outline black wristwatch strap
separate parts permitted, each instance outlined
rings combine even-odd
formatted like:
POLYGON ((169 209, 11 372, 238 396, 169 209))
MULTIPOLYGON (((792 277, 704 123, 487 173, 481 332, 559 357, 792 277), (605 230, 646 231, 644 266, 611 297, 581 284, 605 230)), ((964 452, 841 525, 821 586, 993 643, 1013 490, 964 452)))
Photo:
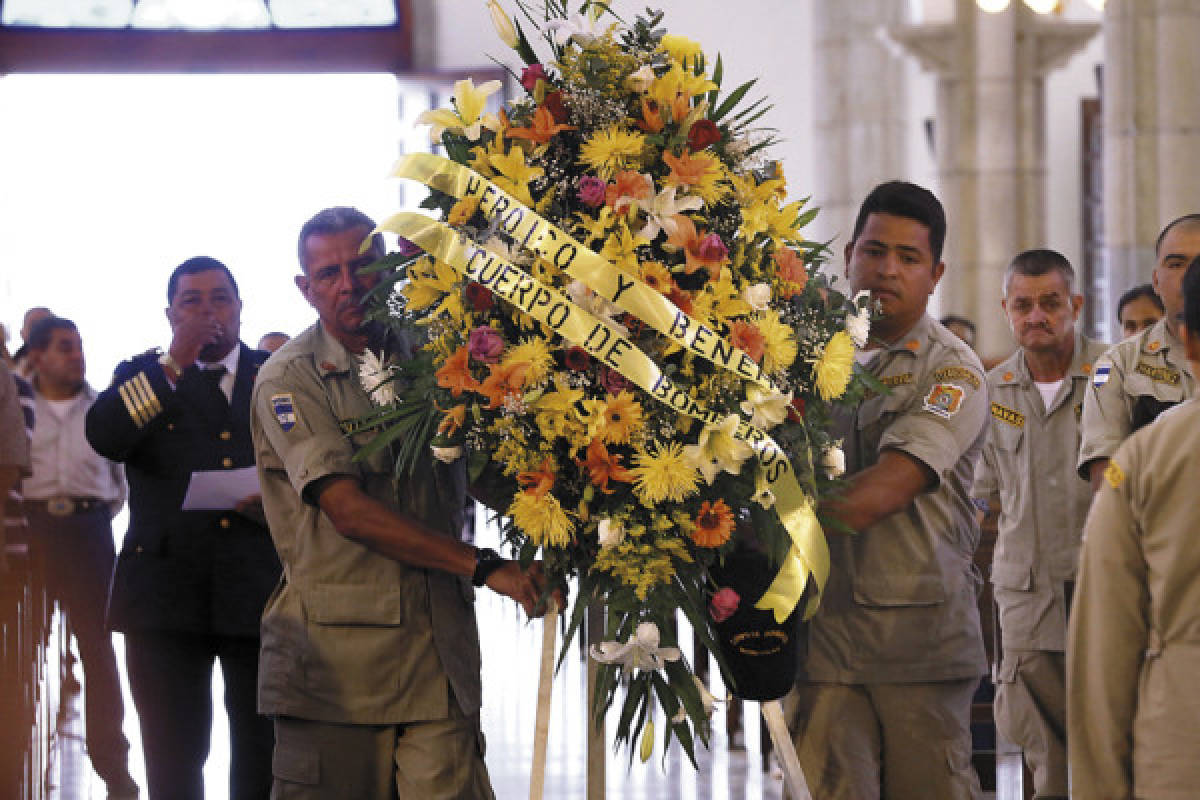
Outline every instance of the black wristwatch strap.
POLYGON ((494 550, 489 548, 476 548, 476 556, 475 569, 471 581, 474 586, 481 587, 485 584, 488 577, 495 571, 508 562, 494 550))

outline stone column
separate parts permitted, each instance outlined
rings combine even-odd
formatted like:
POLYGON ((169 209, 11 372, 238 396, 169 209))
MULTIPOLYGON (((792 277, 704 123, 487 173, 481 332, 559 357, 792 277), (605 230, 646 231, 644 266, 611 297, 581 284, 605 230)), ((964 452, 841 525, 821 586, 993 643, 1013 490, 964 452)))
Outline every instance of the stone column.
POLYGON ((984 356, 999 356, 1012 347, 1010 332, 999 307, 1003 271, 1014 254, 1028 248, 1045 246, 1045 76, 1079 50, 1100 28, 1095 25, 1035 15, 1017 1, 1002 13, 981 12, 973 0, 956 0, 954 22, 893 28, 891 35, 937 77, 937 119, 935 133, 939 178, 938 194, 946 207, 949 224, 945 260, 948 268, 939 291, 943 311, 964 314, 978 325, 978 348, 984 356))
POLYGON ((814 204, 822 209, 807 235, 823 241, 834 237, 832 263, 835 272, 841 273, 841 251, 852 232, 855 214, 865 194, 879 182, 905 176, 906 93, 903 61, 880 39, 880 31, 905 21, 905 4, 889 0, 860 0, 852 3, 839 0, 821 0, 814 5, 813 101, 815 185, 814 204))
POLYGON ((1200 80, 1200 5, 1190 0, 1109 0, 1105 6, 1104 141, 1104 200, 1106 296, 1094 300, 1112 310, 1121 291, 1148 280, 1155 263, 1154 244, 1161 227, 1181 214, 1200 212, 1200 98, 1195 88, 1200 80))

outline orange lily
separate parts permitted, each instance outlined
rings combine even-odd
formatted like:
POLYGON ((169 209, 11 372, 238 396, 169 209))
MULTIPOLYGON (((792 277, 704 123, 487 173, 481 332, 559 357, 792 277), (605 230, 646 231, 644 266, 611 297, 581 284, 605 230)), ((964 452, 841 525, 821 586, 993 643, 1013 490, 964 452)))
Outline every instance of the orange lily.
POLYGON ((654 196, 651 176, 630 170, 622 170, 615 175, 615 183, 609 184, 606 188, 606 204, 613 209, 615 213, 620 213, 633 205, 639 200, 647 200, 654 196))
POLYGON ((464 405, 460 405, 444 412, 444 416, 437 429, 439 434, 452 435, 464 424, 467 407, 464 405))
POLYGON ((477 390, 479 383, 471 374, 468 367, 469 355, 466 345, 462 345, 454 352, 435 373, 438 385, 444 388, 450 389, 452 395, 456 397, 462 394, 464 390, 477 390))
POLYGON ((607 487, 609 480, 625 482, 633 482, 636 476, 620 464, 620 455, 611 455, 600 440, 596 438, 591 441, 586 452, 587 458, 583 461, 576 460, 577 464, 587 470, 591 483, 600 488, 603 493, 610 494, 614 491, 607 487))
POLYGON ((477 389, 478 393, 486 396, 489 401, 488 409, 494 409, 501 405, 510 397, 519 395, 524 385, 526 375, 530 366, 528 362, 517 362, 510 364, 495 364, 489 365, 490 374, 477 389))
POLYGON ((641 100, 642 119, 637 122, 638 127, 642 130, 649 133, 657 133, 661 131, 665 124, 660 113, 657 102, 643 97, 641 100))
POLYGON ((707 268, 710 281, 714 281, 719 278, 722 264, 726 261, 726 257, 715 258, 705 257, 700 250, 704 238, 697 230, 692 220, 684 215, 675 215, 676 228, 674 233, 668 235, 668 244, 683 249, 685 256, 685 272, 690 275, 700 268, 707 268))
POLYGON ((667 177, 667 182, 672 184, 693 186, 700 185, 703 181, 705 174, 713 169, 715 158, 708 154, 695 155, 685 148, 679 157, 668 151, 663 152, 663 161, 671 167, 671 172, 667 177))
POLYGON ((506 134, 509 138, 524 138, 540 144, 545 144, 555 135, 564 130, 575 130, 575 126, 556 123, 550 111, 543 107, 538 107, 534 114, 529 127, 511 127, 507 129, 506 134))
POLYGON ((524 488, 525 492, 540 498, 544 497, 554 485, 556 478, 556 462, 552 457, 546 457, 541 463, 537 470, 519 472, 517 479, 518 483, 524 488))
POLYGON ((759 362, 762 358, 765 346, 765 337, 758 327, 744 320, 734 320, 731 325, 731 333, 730 337, 733 344, 752 358, 755 362, 759 362))

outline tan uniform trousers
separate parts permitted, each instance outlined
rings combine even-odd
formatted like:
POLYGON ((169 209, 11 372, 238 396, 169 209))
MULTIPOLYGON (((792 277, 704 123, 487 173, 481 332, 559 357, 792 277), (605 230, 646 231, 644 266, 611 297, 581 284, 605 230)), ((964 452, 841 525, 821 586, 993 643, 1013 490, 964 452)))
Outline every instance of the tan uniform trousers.
POLYGON ((801 683, 784 699, 785 712, 800 762, 813 797, 822 800, 977 800, 981 795, 979 780, 971 764, 970 706, 979 678, 904 684, 857 684, 801 683))
POLYGON ((448 719, 399 725, 349 725, 276 717, 272 800, 351 798, 358 800, 495 800, 484 760, 484 741, 477 714, 467 718, 457 714, 448 719))
POLYGON ((994 707, 997 730, 1023 750, 1026 762, 1033 776, 1036 794, 1038 798, 1068 797, 1066 738, 1066 707, 1065 652, 1010 650, 1005 652, 1000 666, 994 707))

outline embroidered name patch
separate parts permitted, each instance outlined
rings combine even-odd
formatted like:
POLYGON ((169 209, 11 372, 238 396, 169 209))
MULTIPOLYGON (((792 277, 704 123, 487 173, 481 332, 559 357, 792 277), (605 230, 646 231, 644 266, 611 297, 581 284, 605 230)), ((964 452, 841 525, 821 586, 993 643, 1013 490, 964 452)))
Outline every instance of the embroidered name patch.
POLYGON ((272 409, 281 428, 284 432, 288 432, 295 427, 297 420, 294 405, 293 397, 291 393, 272 394, 271 401, 272 409))
POLYGON ((974 389, 979 389, 981 384, 980 379, 971 371, 965 368, 956 366, 943 368, 934 372, 932 376, 933 380, 938 381, 945 381, 960 380, 966 382, 974 389))
POLYGON ((1001 421, 1018 428, 1022 428, 1025 423, 1025 416, 1018 411, 994 402, 990 404, 992 416, 1001 421))
POLYGON ((924 409, 944 418, 950 418, 960 410, 965 391, 960 387, 953 384, 938 383, 934 385, 924 400, 924 409))
POLYGON ((1165 367, 1159 367, 1143 362, 1139 362, 1135 369, 1136 372, 1148 377, 1155 382, 1167 384, 1171 386, 1177 386, 1180 382, 1180 375, 1179 371, 1165 367))
POLYGON ((1107 363, 1103 363, 1096 366, 1092 379, 1092 383, 1095 388, 1100 388, 1107 382, 1110 376, 1111 369, 1111 365, 1107 363))
POLYGON ((895 375, 883 376, 879 378, 880 383, 892 388, 899 386, 912 384, 914 375, 910 372, 895 375))

